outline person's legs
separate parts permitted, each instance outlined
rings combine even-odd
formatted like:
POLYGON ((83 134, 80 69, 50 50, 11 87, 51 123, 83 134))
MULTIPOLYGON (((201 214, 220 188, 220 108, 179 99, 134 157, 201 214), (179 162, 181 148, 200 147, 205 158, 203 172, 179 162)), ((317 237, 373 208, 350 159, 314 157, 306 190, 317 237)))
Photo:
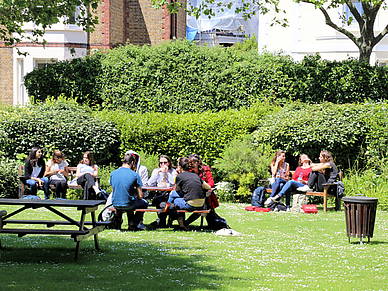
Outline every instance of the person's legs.
POLYGON ((45 195, 45 199, 49 199, 50 195, 50 186, 49 179, 46 177, 41 177, 43 178, 39 178, 44 182, 43 189, 45 195))
POLYGON ((82 186, 84 191, 83 190, 84 195, 83 199, 85 200, 89 200, 91 197, 91 195, 94 190, 93 191, 93 187, 95 184, 95 180, 93 176, 89 173, 86 173, 78 178, 77 180, 77 184, 82 186))
MULTIPOLYGON (((139 222, 143 220, 144 212, 135 212, 133 218, 130 223, 130 227, 134 226, 136 228, 139 223, 139 222)), ((140 199, 136 198, 135 204, 133 206, 133 210, 138 209, 147 209, 148 207, 148 202, 144 199, 140 199)))
POLYGON ((304 184, 297 181, 291 180, 287 182, 279 193, 279 195, 281 198, 284 194, 286 198, 286 206, 289 207, 290 207, 290 199, 292 191, 293 191, 298 188, 304 186, 304 184))
POLYGON ((60 197, 64 199, 66 199, 67 187, 67 180, 60 180, 59 184, 60 186, 60 192, 57 193, 60 193, 60 197))
POLYGON ((167 203, 171 204, 172 203, 173 203, 176 198, 180 198, 180 196, 177 191, 174 190, 170 193, 167 203))
POLYGON ((323 173, 321 172, 317 172, 317 182, 316 187, 317 185, 317 190, 318 192, 322 192, 324 191, 324 187, 323 184, 326 183, 326 179, 323 173))
POLYGON ((55 198, 59 198, 60 196, 61 191, 61 187, 60 180, 51 180, 50 183, 51 186, 52 184, 55 188, 55 198))
POLYGON ((286 180, 281 178, 277 178, 273 184, 272 185, 272 192, 270 196, 271 197, 272 197, 276 196, 287 182, 286 180))
POLYGON ((37 195, 37 183, 36 181, 32 179, 28 179, 27 181, 26 179, 26 185, 27 183, 30 187, 31 195, 37 195))

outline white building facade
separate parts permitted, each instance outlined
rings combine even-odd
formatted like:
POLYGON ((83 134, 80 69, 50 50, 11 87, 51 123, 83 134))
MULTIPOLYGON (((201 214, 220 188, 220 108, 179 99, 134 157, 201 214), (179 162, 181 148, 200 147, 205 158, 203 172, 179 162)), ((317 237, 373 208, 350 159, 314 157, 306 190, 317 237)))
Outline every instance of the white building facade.
MULTIPOLYGON (((291 55, 296 61, 300 61, 307 55, 318 53, 325 59, 330 60, 343 60, 350 57, 358 59, 359 53, 358 47, 346 36, 327 25, 323 14, 320 10, 316 10, 312 4, 304 3, 296 3, 291 0, 280 0, 280 8, 286 11, 285 17, 288 21, 289 27, 282 27, 278 25, 271 26, 271 21, 275 15, 272 12, 266 15, 259 15, 259 24, 258 41, 259 51, 266 50, 272 52, 277 52, 282 51, 286 54, 291 55)), ((370 61, 371 65, 377 63, 380 65, 387 65, 388 61, 388 37, 386 36, 374 47, 370 61)), ((349 10, 346 5, 341 5, 337 8, 328 10, 329 15, 334 23, 345 28, 357 36, 359 32, 358 24, 354 21, 350 26, 342 23, 339 17, 349 10)), ((376 36, 388 23, 388 11, 381 9, 377 16, 374 28, 376 36)))

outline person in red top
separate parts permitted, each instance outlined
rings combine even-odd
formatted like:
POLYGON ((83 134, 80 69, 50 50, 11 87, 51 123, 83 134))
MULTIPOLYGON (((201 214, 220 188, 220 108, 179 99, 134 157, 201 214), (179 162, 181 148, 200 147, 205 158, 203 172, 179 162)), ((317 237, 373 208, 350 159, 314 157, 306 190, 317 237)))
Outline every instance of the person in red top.
POLYGON ((304 186, 308 182, 310 174, 312 170, 311 165, 311 161, 306 154, 302 154, 299 159, 299 167, 297 167, 293 175, 291 180, 286 183, 281 190, 277 195, 270 198, 274 201, 279 201, 284 194, 286 194, 286 200, 287 212, 290 208, 290 204, 291 192, 296 190, 298 188, 304 186))
POLYGON ((201 179, 203 180, 212 187, 215 185, 213 177, 209 166, 203 164, 201 158, 196 154, 191 154, 190 156, 189 154, 190 168, 191 166, 190 172, 194 172, 198 174, 201 179))

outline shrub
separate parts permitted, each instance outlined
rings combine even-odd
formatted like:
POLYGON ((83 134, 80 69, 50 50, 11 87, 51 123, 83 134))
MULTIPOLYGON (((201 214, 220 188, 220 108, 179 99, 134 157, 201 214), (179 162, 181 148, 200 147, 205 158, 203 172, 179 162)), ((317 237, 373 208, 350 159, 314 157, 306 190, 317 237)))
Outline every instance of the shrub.
POLYGON ((353 164, 357 159, 368 135, 370 134, 371 128, 367 120, 373 118, 373 114, 371 105, 362 105, 354 104, 338 105, 330 103, 325 103, 309 106, 299 103, 294 103, 284 107, 282 111, 275 112, 273 115, 263 119, 254 135, 257 142, 262 143, 270 144, 275 148, 280 148, 286 151, 288 160, 291 164, 291 168, 295 168, 297 164, 297 158, 302 153, 308 154, 315 162, 321 150, 328 150, 333 154, 336 164, 341 168, 347 168, 353 164))
POLYGON ((254 190, 257 186, 258 180, 268 178, 268 169, 273 153, 272 148, 265 144, 256 145, 251 136, 247 135, 240 139, 235 139, 228 144, 223 151, 213 167, 220 171, 224 181, 226 181, 234 183, 237 190, 235 200, 242 202, 247 202, 251 197, 254 190))
POLYGON ((14 160, 2 157, 0 159, 0 198, 18 198, 18 162, 14 160))
POLYGON ((180 157, 195 153, 201 156, 202 160, 208 165, 212 166, 215 160, 219 156, 223 149, 231 140, 252 132, 256 129, 260 119, 279 108, 263 104, 260 104, 250 109, 243 109, 239 111, 233 110, 222 111, 217 113, 207 112, 201 114, 197 113, 184 114, 164 114, 158 113, 132 114, 122 111, 111 111, 105 110, 96 113, 96 116, 104 120, 108 120, 115 123, 117 128, 120 132, 120 137, 121 143, 120 147, 121 155, 130 149, 155 154, 155 155, 164 154, 169 155, 175 162, 180 157))
POLYGON ((118 132, 111 122, 94 117, 91 109, 84 106, 80 106, 73 100, 68 100, 64 98, 60 98, 56 100, 50 100, 41 104, 31 105, 24 107, 2 106, 0 109, 2 113, 0 118, 2 131, 6 134, 5 142, 0 147, 7 157, 14 158, 21 153, 27 154, 32 147, 36 145, 40 146, 45 152, 46 160, 50 157, 55 149, 61 149, 70 165, 77 165, 86 149, 92 151, 98 164, 105 164, 116 161, 119 143, 118 132))

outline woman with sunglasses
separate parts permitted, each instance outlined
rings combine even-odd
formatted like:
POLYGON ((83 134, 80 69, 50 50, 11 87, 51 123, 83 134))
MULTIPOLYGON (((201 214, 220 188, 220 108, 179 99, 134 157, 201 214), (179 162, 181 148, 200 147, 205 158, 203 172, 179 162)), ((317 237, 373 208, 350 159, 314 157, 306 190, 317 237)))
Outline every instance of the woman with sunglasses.
MULTIPOLYGON (((173 168, 171 160, 169 156, 165 155, 161 155, 159 158, 159 168, 154 169, 148 182, 148 186, 169 187, 174 187, 175 183, 175 178, 177 175, 177 171, 173 168)), ((153 205, 159 208, 163 208, 167 201, 169 196, 169 192, 158 192, 152 200, 152 205, 153 205)), ((168 226, 166 222, 168 214, 170 214, 170 221, 175 217, 171 217, 172 213, 160 213, 157 220, 151 223, 151 226, 158 228, 164 228, 168 226)))
POLYGON ((177 174, 176 170, 172 167, 172 163, 170 157, 166 155, 161 155, 159 158, 159 168, 154 169, 148 182, 149 187, 150 186, 167 187, 173 187, 175 182, 175 178, 177 174))
POLYGON ((68 167, 68 163, 65 159, 64 155, 62 154, 60 150, 55 150, 53 154, 52 159, 47 162, 46 166, 46 170, 44 176, 50 176, 50 185, 55 185, 55 192, 56 198, 61 198, 65 199, 67 190, 67 179, 69 174, 68 167))

